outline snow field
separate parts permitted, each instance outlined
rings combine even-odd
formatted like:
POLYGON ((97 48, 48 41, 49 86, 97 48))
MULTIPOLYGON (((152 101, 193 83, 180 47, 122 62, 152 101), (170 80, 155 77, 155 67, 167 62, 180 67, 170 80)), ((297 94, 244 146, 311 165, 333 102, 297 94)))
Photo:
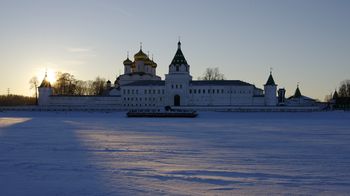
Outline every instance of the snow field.
POLYGON ((34 112, 0 112, 0 195, 212 195, 347 195, 350 189, 350 112, 282 113, 253 113, 203 112, 195 119, 175 118, 127 118, 124 113, 34 112))

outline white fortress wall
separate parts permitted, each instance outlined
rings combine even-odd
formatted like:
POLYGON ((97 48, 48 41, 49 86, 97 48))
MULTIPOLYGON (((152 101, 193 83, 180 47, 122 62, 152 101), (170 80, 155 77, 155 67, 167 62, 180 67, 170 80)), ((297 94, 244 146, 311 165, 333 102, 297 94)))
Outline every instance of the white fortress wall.
POLYGON ((54 106, 101 106, 120 107, 121 105, 121 100, 120 96, 50 96, 49 103, 49 105, 54 106))

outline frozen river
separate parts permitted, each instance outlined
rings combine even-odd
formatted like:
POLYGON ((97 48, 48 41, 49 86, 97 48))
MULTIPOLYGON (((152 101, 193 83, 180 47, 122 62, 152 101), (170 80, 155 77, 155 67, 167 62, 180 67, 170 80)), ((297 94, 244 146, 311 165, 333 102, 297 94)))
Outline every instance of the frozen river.
POLYGON ((174 118, 126 118, 124 113, 104 113, 4 112, 0 113, 0 195, 212 195, 278 195, 282 194, 305 195, 347 195, 350 191, 350 112, 296 113, 226 113, 204 112, 194 119, 174 118))

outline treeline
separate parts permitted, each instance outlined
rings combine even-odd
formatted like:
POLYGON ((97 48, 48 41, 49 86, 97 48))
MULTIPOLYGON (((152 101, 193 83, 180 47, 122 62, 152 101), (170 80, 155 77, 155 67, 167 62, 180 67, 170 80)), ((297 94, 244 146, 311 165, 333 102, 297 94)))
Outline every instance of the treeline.
POLYGON ((31 97, 19 95, 0 95, 0 106, 20 106, 31 105, 35 105, 36 103, 36 99, 35 97, 31 97))
POLYGON ((334 107, 337 109, 350 109, 350 80, 344 80, 340 85, 337 93, 334 93, 332 97, 334 99, 335 103, 334 107))
POLYGON ((350 97, 350 80, 343 80, 345 81, 341 82, 338 92, 338 97, 350 97))
POLYGON ((103 95, 103 94, 107 88, 106 79, 97 76, 95 80, 91 80, 85 81, 76 79, 72 74, 68 73, 64 73, 58 72, 56 77, 57 77, 56 81, 52 86, 54 95, 74 95, 78 96, 87 95, 103 95))

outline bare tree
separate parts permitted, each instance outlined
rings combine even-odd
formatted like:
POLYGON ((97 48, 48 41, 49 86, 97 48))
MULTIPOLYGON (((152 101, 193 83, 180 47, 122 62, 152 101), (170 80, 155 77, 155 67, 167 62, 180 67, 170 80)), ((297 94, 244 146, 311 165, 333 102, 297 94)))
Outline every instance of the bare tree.
POLYGON ((36 76, 32 77, 29 81, 30 87, 30 89, 34 89, 35 91, 35 103, 37 106, 38 102, 38 90, 39 82, 36 76))
POLYGON ((88 83, 87 81, 77 80, 75 83, 75 93, 73 94, 78 95, 88 95, 88 87, 89 89, 88 83))
POLYGON ((332 93, 327 95, 326 95, 324 99, 325 102, 330 102, 332 99, 332 93))
POLYGON ((98 77, 96 77, 96 78, 92 83, 92 90, 94 95, 102 95, 103 93, 106 89, 106 79, 98 77))
POLYGON ((85 81, 81 80, 77 80, 72 74, 68 73, 64 73, 58 72, 56 75, 56 81, 53 86, 53 90, 54 94, 59 95, 102 95, 106 89, 106 79, 97 76, 95 80, 89 80, 85 81))
POLYGON ((219 68, 217 67, 215 68, 207 68, 206 70, 201 77, 198 77, 199 80, 223 80, 225 79, 224 74, 220 73, 219 68))
POLYGON ((93 87, 93 83, 95 83, 91 80, 87 80, 89 81, 85 81, 87 90, 86 95, 95 95, 95 93, 93 87))
POLYGON ((55 83, 53 87, 54 91, 55 94, 64 95, 74 95, 75 93, 76 84, 76 80, 72 74, 68 73, 63 73, 59 72, 55 75, 57 75, 57 78, 55 83))
POLYGON ((350 97, 350 80, 345 80, 341 82, 341 86, 340 84, 338 95, 339 93, 339 97, 350 97))

